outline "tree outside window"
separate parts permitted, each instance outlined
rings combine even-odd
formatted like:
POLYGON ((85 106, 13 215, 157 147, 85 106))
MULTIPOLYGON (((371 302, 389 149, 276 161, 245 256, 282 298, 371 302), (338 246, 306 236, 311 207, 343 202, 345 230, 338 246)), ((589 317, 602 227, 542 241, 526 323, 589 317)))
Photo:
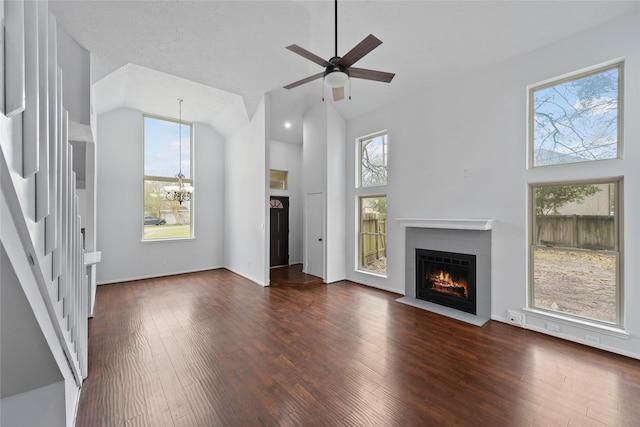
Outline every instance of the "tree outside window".
POLYGON ((359 187, 367 187, 387 185, 387 133, 380 133, 374 135, 358 139, 359 160, 358 164, 359 176, 359 187))
POLYGON ((530 294, 530 307, 608 324, 621 325, 621 286, 619 276, 620 254, 618 232, 619 181, 544 185, 532 185, 533 219, 532 236, 530 294))
POLYGON ((622 63, 543 86, 532 88, 530 94, 531 160, 531 167, 618 158, 620 151, 620 87, 622 63))

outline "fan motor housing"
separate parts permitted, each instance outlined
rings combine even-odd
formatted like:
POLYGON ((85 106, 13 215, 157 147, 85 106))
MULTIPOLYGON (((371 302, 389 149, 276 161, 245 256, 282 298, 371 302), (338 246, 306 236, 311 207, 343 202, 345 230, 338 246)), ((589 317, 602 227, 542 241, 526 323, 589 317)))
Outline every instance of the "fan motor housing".
MULTIPOLYGON (((341 72, 349 76, 349 72, 347 67, 338 64, 333 61, 336 58, 332 58, 329 62, 330 62, 334 65, 328 66, 327 65, 324 75, 325 77, 330 74, 334 72, 341 72)), ((339 60, 341 58, 337 58, 339 60)))

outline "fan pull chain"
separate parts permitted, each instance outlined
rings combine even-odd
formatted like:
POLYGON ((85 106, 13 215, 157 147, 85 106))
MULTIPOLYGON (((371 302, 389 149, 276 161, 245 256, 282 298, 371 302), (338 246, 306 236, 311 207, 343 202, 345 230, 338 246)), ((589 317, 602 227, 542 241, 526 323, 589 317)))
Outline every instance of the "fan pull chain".
POLYGON ((322 102, 326 101, 325 100, 324 92, 325 90, 325 79, 323 76, 322 92, 322 102))
POLYGON ((350 75, 348 79, 349 85, 349 100, 351 100, 351 79, 350 75))

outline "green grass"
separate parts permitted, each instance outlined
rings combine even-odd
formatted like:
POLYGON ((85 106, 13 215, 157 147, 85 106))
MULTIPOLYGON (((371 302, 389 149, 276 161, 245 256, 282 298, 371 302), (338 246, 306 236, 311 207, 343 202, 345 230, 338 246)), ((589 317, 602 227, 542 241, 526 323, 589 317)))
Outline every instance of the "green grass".
POLYGON ((161 225, 157 226, 153 225, 145 225, 144 228, 144 234, 143 236, 144 240, 172 239, 177 238, 187 238, 191 237, 190 230, 190 225, 161 225))

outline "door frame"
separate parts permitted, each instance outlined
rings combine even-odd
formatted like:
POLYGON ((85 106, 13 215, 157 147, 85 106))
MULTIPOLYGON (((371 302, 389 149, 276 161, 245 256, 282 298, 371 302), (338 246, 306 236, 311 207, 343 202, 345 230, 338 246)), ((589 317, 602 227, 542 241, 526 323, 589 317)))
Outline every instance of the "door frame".
POLYGON ((312 192, 305 194, 304 232, 304 253, 303 272, 310 274, 308 270, 309 255, 309 245, 311 241, 309 235, 309 199, 313 196, 320 196, 322 215, 321 213, 322 239, 322 256, 321 277, 323 281, 325 281, 326 275, 326 197, 325 192, 312 192))
MULTIPOLYGON (((269 202, 275 199, 286 199, 287 221, 287 257, 286 264, 283 264, 275 266, 271 266, 271 255, 272 231, 270 226, 269 230, 269 268, 274 268, 288 266, 290 259, 290 222, 291 218, 290 217, 291 213, 290 208, 290 196, 281 195, 277 195, 271 194, 269 197, 269 202)), ((271 226, 271 213, 273 208, 269 207, 269 223, 271 226)))

